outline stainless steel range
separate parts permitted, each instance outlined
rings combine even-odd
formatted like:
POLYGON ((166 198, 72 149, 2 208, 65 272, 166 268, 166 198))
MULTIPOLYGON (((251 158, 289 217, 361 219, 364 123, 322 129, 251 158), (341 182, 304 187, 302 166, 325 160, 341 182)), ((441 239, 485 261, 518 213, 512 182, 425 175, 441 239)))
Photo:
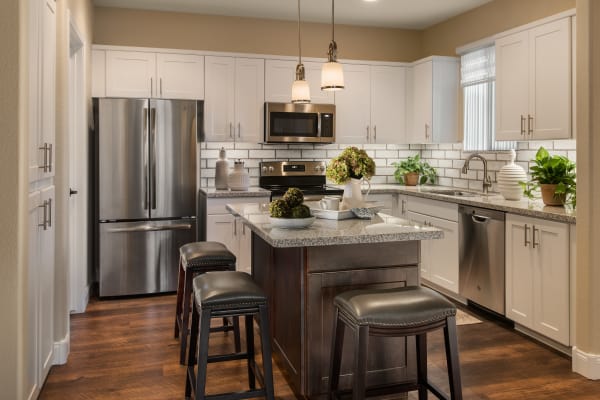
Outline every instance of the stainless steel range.
POLYGON ((343 189, 338 188, 327 185, 325 173, 326 169, 326 163, 322 161, 272 161, 268 162, 261 162, 260 167, 259 186, 263 188, 271 191, 271 200, 275 199, 282 196, 289 187, 298 187, 304 194, 306 200, 312 201, 321 199, 324 195, 343 195, 343 189))

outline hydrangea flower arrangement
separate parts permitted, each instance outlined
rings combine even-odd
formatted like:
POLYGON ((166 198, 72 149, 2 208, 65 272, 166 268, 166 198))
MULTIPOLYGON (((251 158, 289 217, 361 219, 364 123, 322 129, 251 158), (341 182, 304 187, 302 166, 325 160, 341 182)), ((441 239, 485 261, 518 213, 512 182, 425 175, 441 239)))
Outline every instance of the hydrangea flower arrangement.
POLYGON ((336 184, 344 184, 352 178, 359 179, 363 178, 369 180, 375 173, 375 164, 372 158, 368 156, 365 150, 359 149, 356 147, 348 147, 337 157, 331 160, 326 169, 326 177, 336 184))

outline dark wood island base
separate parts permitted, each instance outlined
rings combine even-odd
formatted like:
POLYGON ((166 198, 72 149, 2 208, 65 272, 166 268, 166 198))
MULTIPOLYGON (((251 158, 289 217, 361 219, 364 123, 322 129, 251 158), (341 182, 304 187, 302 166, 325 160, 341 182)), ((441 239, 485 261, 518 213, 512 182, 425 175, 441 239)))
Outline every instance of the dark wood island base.
MULTIPOLYGON (((327 398, 327 390, 333 316, 333 299, 337 294, 347 290, 362 288, 388 288, 419 284, 418 268, 420 253, 419 240, 393 242, 301 247, 273 247, 253 232, 252 237, 252 271, 254 279, 265 291, 269 299, 271 328, 276 362, 283 371, 296 395, 301 398, 327 398)), ((408 382, 416 380, 416 365, 414 339, 374 337, 369 340, 368 385, 382 385, 408 382)), ((351 346, 344 346, 340 380, 340 388, 351 388, 351 367, 354 360, 354 351, 351 346)), ((352 343, 352 332, 347 329, 345 343, 352 343)))

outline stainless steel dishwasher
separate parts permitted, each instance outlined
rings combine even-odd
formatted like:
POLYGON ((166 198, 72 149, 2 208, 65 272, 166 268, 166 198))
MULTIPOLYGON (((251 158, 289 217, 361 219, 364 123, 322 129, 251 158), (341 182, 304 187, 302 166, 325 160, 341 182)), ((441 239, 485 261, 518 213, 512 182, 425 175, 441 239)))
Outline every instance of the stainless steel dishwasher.
POLYGON ((505 213, 499 211, 459 205, 459 294, 477 304, 505 316, 505 213))

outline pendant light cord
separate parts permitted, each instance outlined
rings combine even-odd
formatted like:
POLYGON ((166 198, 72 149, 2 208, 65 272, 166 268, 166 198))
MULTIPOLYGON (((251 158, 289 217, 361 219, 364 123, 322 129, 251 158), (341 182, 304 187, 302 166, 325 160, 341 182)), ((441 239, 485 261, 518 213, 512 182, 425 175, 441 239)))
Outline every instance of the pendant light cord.
POLYGON ((334 16, 334 0, 332 0, 332 41, 335 41, 335 33, 334 16))
POLYGON ((299 60, 299 64, 302 64, 301 55, 301 32, 300 13, 300 0, 298 0, 298 48, 299 60))

